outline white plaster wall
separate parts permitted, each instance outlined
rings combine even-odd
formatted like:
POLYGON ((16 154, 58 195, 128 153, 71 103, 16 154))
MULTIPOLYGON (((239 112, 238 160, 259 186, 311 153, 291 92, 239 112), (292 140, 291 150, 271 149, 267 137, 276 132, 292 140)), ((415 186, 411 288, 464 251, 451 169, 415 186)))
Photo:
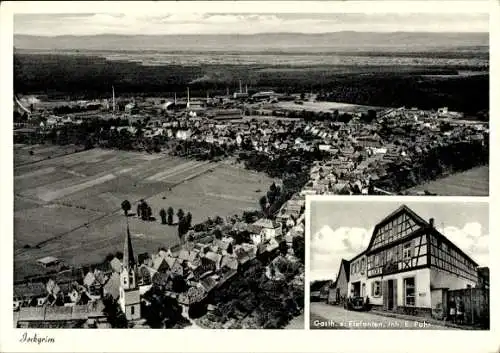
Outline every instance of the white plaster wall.
POLYGON ((466 279, 445 271, 439 270, 435 268, 430 268, 430 282, 432 288, 446 288, 450 290, 462 289, 467 288, 467 285, 474 287, 477 283, 474 281, 466 279))
POLYGON ((404 306, 404 278, 411 277, 415 277, 415 305, 418 307, 424 307, 431 308, 430 276, 430 269, 419 269, 380 277, 371 278, 367 280, 366 288, 371 304, 378 305, 383 305, 383 296, 377 297, 373 297, 371 290, 372 282, 379 280, 381 283, 381 289, 383 292, 383 282, 387 280, 396 280, 397 284, 397 306, 404 306))

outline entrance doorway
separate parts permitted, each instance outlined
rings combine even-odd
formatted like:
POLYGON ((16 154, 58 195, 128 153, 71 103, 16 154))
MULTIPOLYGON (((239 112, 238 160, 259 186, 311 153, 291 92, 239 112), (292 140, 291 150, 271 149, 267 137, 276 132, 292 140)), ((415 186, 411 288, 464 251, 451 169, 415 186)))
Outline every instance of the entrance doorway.
POLYGON ((394 280, 388 280, 387 286, 388 290, 387 299, 387 309, 391 311, 394 310, 395 302, 394 304, 395 291, 394 280))
POLYGON ((356 282, 352 283, 352 296, 355 297, 359 297, 361 294, 361 283, 359 282, 356 282))

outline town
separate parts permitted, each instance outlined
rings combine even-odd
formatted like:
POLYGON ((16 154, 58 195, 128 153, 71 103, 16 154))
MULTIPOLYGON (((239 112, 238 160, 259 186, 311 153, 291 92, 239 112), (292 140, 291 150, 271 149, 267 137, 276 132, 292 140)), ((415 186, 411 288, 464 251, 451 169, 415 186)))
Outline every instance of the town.
MULTIPOLYGON (((36 274, 17 278, 14 288, 14 318, 16 327, 129 327, 282 328, 302 314, 304 305, 304 218, 305 196, 317 194, 337 194, 348 195, 439 194, 413 188, 422 183, 488 163, 489 127, 483 116, 473 120, 443 107, 433 112, 413 108, 381 108, 326 102, 319 93, 277 93, 273 91, 254 92, 240 81, 235 93, 192 98, 189 89, 170 98, 121 97, 111 86, 109 99, 86 101, 49 101, 39 97, 14 97, 14 122, 15 162, 20 167, 49 160, 53 163, 59 158, 92 150, 110 150, 133 151, 146 155, 165 155, 208 165, 201 173, 209 172, 213 162, 266 174, 274 181, 258 200, 260 208, 225 217, 212 216, 200 223, 193 223, 191 214, 171 207, 158 209, 149 206, 145 196, 138 202, 123 199, 120 206, 122 214, 120 245, 100 263, 87 263, 77 267, 51 255, 38 259, 36 274), (128 224, 132 219, 143 224, 159 223, 177 228, 178 244, 149 249, 137 255, 133 249, 134 227, 128 224)), ((20 253, 38 249, 43 243, 21 247, 20 253)), ((53 193, 40 198, 50 202, 59 198, 53 193)), ((196 178, 199 172, 182 179, 180 183, 196 178)), ((472 187, 464 192, 489 192, 472 187)), ((62 195, 77 191, 62 189, 62 195)))

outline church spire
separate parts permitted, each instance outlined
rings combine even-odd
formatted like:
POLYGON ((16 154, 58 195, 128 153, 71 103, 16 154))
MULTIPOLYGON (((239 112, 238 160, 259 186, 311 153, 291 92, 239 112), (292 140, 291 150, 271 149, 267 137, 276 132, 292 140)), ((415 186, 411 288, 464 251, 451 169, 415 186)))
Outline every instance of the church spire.
POLYGON ((128 218, 127 221, 127 227, 126 238, 124 243, 123 260, 123 266, 126 267, 134 267, 135 265, 135 261, 132 244, 128 221, 128 218))

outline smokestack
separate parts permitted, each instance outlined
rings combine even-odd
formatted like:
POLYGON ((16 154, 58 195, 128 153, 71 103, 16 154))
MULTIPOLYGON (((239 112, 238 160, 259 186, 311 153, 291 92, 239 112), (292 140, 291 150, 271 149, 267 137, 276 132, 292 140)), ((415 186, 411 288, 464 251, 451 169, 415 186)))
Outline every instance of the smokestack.
POLYGON ((248 94, 248 87, 249 86, 245 85, 245 93, 248 94))
POLYGON ((229 96, 229 89, 227 86, 226 91, 226 96, 230 97, 229 96))
POLYGON ((187 87, 187 108, 191 107, 190 106, 190 94, 189 87, 187 87))
POLYGON ((174 91, 174 105, 178 104, 177 103, 176 94, 174 91))
POLYGON ((434 218, 430 218, 429 221, 430 227, 433 228, 434 228, 434 218))
POLYGON ((242 82, 243 81, 239 80, 239 92, 242 93, 242 82))
POLYGON ((112 104, 113 114, 115 111, 115 93, 114 86, 112 86, 112 104))

